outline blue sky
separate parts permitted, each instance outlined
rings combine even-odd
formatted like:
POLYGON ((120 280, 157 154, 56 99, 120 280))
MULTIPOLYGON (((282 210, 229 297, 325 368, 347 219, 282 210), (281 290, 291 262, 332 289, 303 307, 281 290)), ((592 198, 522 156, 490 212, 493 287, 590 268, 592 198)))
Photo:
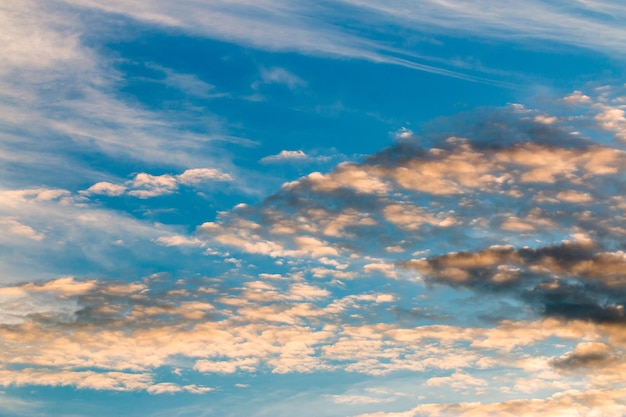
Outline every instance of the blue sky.
POLYGON ((624 415, 626 264, 626 173, 625 5, 609 1, 431 1, 338 0, 315 2, 272 0, 201 1, 125 0, 25 0, 0 6, 0 249, 0 416, 322 416, 371 417, 624 415))

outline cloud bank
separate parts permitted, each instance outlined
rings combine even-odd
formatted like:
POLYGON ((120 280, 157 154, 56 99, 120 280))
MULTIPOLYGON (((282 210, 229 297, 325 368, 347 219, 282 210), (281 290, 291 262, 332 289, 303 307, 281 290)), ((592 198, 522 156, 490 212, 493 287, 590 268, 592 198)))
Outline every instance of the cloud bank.
MULTIPOLYGON (((1 357, 3 386, 45 385, 158 394, 185 392, 212 395, 214 386, 178 380, 177 375, 228 375, 246 381, 246 375, 337 373, 369 376, 420 375, 416 383, 424 390, 438 390, 460 398, 502 398, 500 402, 417 402, 409 411, 369 413, 362 416, 427 416, 496 413, 504 415, 557 415, 562 412, 619 414, 624 411, 622 374, 626 368, 624 331, 626 294, 623 216, 626 154, 619 124, 608 125, 600 115, 622 100, 619 94, 576 100, 577 112, 584 110, 585 119, 567 117, 572 99, 557 101, 552 113, 515 106, 473 114, 476 123, 455 134, 431 132, 398 138, 399 142, 359 163, 342 163, 329 173, 313 173, 288 183, 257 206, 241 204, 198 227, 193 234, 164 234, 147 238, 173 252, 183 248, 230 266, 211 276, 179 277, 161 273, 126 281, 63 277, 43 282, 8 285, 0 289, 0 331, 6 346, 1 357), (170 377, 156 370, 172 368, 170 377), (489 378, 495 371, 502 376, 496 381, 489 378)), ((173 190, 180 184, 229 179, 217 170, 199 169, 172 175, 139 174, 125 184, 97 183, 89 193, 113 196, 135 190, 173 190)), ((76 202, 68 191, 40 189, 4 192, 3 207, 76 202)), ((381 397, 363 391, 324 398, 345 406, 394 404, 401 396, 381 397)), ((41 232, 21 218, 5 216, 0 225, 27 240, 38 240, 41 232)), ((450 120, 455 127, 465 115, 450 120)))

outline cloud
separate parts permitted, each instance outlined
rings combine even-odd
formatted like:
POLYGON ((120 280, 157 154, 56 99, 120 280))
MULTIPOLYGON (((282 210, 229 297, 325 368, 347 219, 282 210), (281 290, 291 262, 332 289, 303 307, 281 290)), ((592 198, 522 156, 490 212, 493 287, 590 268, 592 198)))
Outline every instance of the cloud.
POLYGON ((624 29, 617 23, 626 13, 623 7, 609 4, 580 4, 577 9, 555 8, 548 2, 540 0, 533 1, 532 6, 521 11, 509 2, 500 3, 497 7, 486 7, 483 3, 469 5, 459 1, 444 3, 427 1, 416 4, 405 2, 400 7, 376 0, 359 1, 341 0, 314 7, 303 1, 292 2, 273 0, 261 3, 245 1, 231 2, 214 2, 200 5, 190 0, 181 2, 177 8, 170 8, 163 0, 140 1, 109 1, 106 5, 90 0, 65 0, 73 7, 94 9, 101 12, 119 14, 153 25, 178 28, 194 35, 218 39, 272 51, 295 51, 305 54, 363 59, 374 62, 382 62, 474 81, 485 78, 471 75, 451 52, 448 59, 434 58, 421 54, 401 43, 383 44, 379 39, 390 41, 399 29, 419 36, 422 32, 418 28, 428 28, 429 33, 454 34, 461 37, 470 36, 500 40, 516 39, 520 43, 533 45, 545 41, 555 42, 603 51, 608 54, 622 56, 621 46, 626 35, 624 29), (329 13, 350 19, 356 23, 348 30, 326 18, 329 13), (603 16, 614 16, 610 20, 603 16))
MULTIPOLYGON (((152 25, 178 28, 195 35, 218 39, 272 51, 295 51, 305 54, 363 59, 374 62, 384 62, 453 77, 476 81, 481 78, 439 66, 434 60, 430 65, 428 59, 408 51, 403 54, 377 42, 364 33, 350 33, 324 20, 324 12, 337 12, 336 7, 315 11, 305 2, 287 2, 280 0, 265 1, 261 4, 242 1, 234 3, 218 2, 199 6, 193 1, 182 1, 177 8, 171 8, 160 0, 147 2, 133 1, 129 2, 113 1, 105 5, 89 0, 66 0, 65 2, 77 8, 86 8, 107 13, 121 14, 152 25)), ((282 68, 271 68, 262 71, 262 77, 268 82, 279 82, 294 88, 303 84, 302 80, 282 68)), ((361 11, 358 7, 354 16, 359 16, 361 11)), ((339 2, 335 6, 343 6, 339 2)))
POLYGON ((290 72, 283 68, 274 67, 270 69, 261 69, 261 75, 262 81, 267 84, 282 84, 286 85, 289 89, 293 90, 300 87, 306 86, 306 82, 294 74, 290 72))
POLYGON ((191 238, 187 236, 181 235, 172 235, 170 236, 162 236, 156 239, 157 243, 167 246, 204 246, 205 242, 197 238, 191 238))
POLYGON ((0 229, 3 229, 5 234, 10 234, 14 236, 28 239, 37 241, 41 241, 45 236, 44 234, 36 231, 31 227, 27 225, 21 223, 13 218, 7 217, 0 217, 0 229))
POLYGON ((68 371, 59 371, 51 372, 43 370, 33 369, 27 369, 19 371, 13 371, 4 369, 0 369, 1 380, 4 387, 11 386, 37 385, 52 386, 73 386, 82 389, 106 390, 119 391, 130 391, 149 388, 151 385, 151 377, 145 374, 125 373, 120 372, 68 371))
POLYGON ((597 390, 582 392, 573 390, 569 392, 557 393, 545 399, 522 399, 500 402, 489 403, 473 402, 454 404, 424 404, 404 412, 382 412, 361 414, 357 417, 422 417, 465 416, 496 415, 506 417, 521 416, 535 417, 542 416, 554 416, 571 414, 576 415, 599 415, 615 417, 619 417, 626 411, 626 407, 620 399, 625 393, 624 389, 616 389, 603 391, 597 390))
POLYGON ((553 361, 553 365, 558 368, 569 369, 576 369, 581 367, 590 368, 594 368, 604 366, 610 366, 615 363, 615 358, 611 351, 611 348, 607 344, 599 342, 582 342, 577 345, 573 351, 553 361))
POLYGON ((35 188, 35 189, 0 190, 0 226, 6 233, 0 234, 0 260, 6 268, 2 279, 6 282, 14 282, 22 280, 35 281, 60 275, 78 274, 86 268, 98 267, 108 270, 127 262, 142 252, 146 245, 155 247, 153 241, 162 236, 176 235, 170 227, 136 219, 130 216, 89 204, 83 195, 73 195, 68 190, 35 188))
MULTIPOLYGON (((292 181, 257 205, 239 206, 200 226, 194 234, 96 207, 88 196, 153 198, 232 179, 230 162, 211 141, 228 137, 227 128, 210 115, 189 123, 174 112, 148 109, 124 100, 119 90, 127 75, 112 70, 112 61, 93 45, 104 44, 102 32, 90 30, 114 13, 142 21, 153 28, 177 28, 187 33, 266 49, 382 62, 475 81, 482 78, 453 70, 454 64, 422 57, 393 43, 381 44, 375 38, 416 27, 436 27, 442 33, 481 33, 497 40, 523 34, 528 38, 556 40, 621 54, 625 31, 616 23, 597 20, 596 13, 569 14, 539 1, 532 15, 511 3, 469 9, 463 2, 405 4, 403 16, 379 1, 332 2, 314 6, 302 1, 218 2, 109 1, 73 0, 51 2, 17 1, 0 11, 5 47, 0 54, 0 121, 6 134, 0 152, 9 175, 39 178, 52 167, 69 167, 71 176, 79 171, 83 193, 56 187, 0 190, 0 222, 4 287, 0 288, 1 381, 5 387, 48 386, 96 390, 203 394, 213 389, 185 381, 186 376, 334 372, 377 376, 418 375, 422 387, 447 392, 528 392, 527 381, 554 381, 550 388, 582 386, 585 392, 566 391, 551 397, 493 403, 423 404, 403 415, 596 413, 622 415, 624 360, 624 177, 624 113, 617 96, 574 92, 562 104, 575 107, 574 116, 514 107, 470 115, 476 125, 451 135, 399 133, 403 141, 358 163, 348 163, 292 181), (147 161, 154 169, 118 181, 85 165, 95 155, 126 162, 130 167, 147 161), (349 33, 326 19, 330 13, 354 19, 349 33), (166 367, 185 370, 174 382, 158 378, 166 367), (398 268, 408 253, 424 253, 429 257, 408 261, 409 272, 398 268), (377 10, 373 25, 360 28, 370 10, 377 10), (484 375, 501 370, 503 378, 493 383, 484 375), (136 278, 163 268, 176 273, 136 278), (171 256, 181 245, 194 256, 171 256), (435 307, 430 291, 444 291, 435 307), (89 278, 65 277, 68 268, 89 278), (399 314, 416 308, 433 314, 399 314), (494 308, 498 310, 486 319, 479 313, 494 308)), ((211 98, 215 88, 195 75, 165 70, 164 84, 196 98, 211 98)), ((297 89, 307 85, 302 79, 282 68, 261 70, 262 81, 297 89)), ((300 150, 285 150, 260 162, 300 161, 316 159, 300 150)), ((382 404, 370 395, 331 396, 343 405, 382 404)), ((623 16, 624 7, 602 5, 597 9, 623 16)), ((446 121, 445 132, 462 125, 460 117, 446 121)))
POLYGON ((246 358, 233 361, 218 361, 200 360, 195 363, 194 368, 196 370, 203 373, 209 373, 232 374, 238 371, 251 372, 256 370, 259 360, 255 358, 246 358))
POLYGON ((311 157, 305 153, 301 150, 291 151, 287 150, 283 150, 275 155, 266 156, 259 161, 265 163, 275 163, 284 162, 309 160, 311 157))
MULTIPOLYGON (((234 248, 250 254, 262 254, 277 258, 298 256, 307 252, 315 257, 346 257, 362 255, 378 258, 381 251, 387 254, 384 264, 403 262, 401 254, 430 250, 435 256, 455 251, 461 241, 467 243, 466 250, 479 253, 492 246, 537 247, 540 241, 565 242, 575 236, 584 236, 598 245, 597 253, 610 251, 601 248, 616 248, 626 231, 619 222, 619 190, 624 187, 621 174, 626 163, 626 153, 618 142, 595 141, 572 133, 573 127, 565 123, 584 124, 581 118, 562 117, 563 123, 546 124, 536 120, 535 115, 548 113, 512 106, 487 112, 478 111, 469 116, 459 116, 440 123, 462 127, 462 134, 441 136, 438 132, 426 132, 417 139, 407 139, 367 158, 361 163, 341 163, 328 173, 314 172, 282 186, 280 190, 259 205, 237 207, 200 226, 194 236, 212 247, 234 248), (305 242, 319 241, 315 249, 305 242)), ((331 274, 348 276, 372 261, 349 261, 354 270, 333 272, 326 266, 316 265, 312 270, 319 276, 331 274)), ((498 265, 501 269, 497 279, 509 280, 518 265, 498 265)), ((448 277, 463 281, 468 272, 462 268, 448 268, 448 277)), ((594 105, 590 104, 591 112, 585 119, 592 122, 594 105)))
POLYGON ((216 87, 202 80, 197 75, 185 73, 180 73, 168 68, 163 67, 159 65, 151 63, 146 63, 146 66, 156 71, 163 73, 164 79, 160 81, 169 87, 177 89, 185 94, 193 97, 210 98, 224 97, 228 94, 215 92, 216 87))
MULTIPOLYGON (((208 279, 168 280, 153 276, 138 282, 125 283, 106 280, 79 280, 69 277, 36 284, 25 283, 1 288, 0 299, 15 299, 24 312, 20 320, 6 321, 0 328, 0 335, 6 343, 0 357, 5 366, 0 372, 5 386, 71 386, 81 389, 121 391, 144 391, 154 394, 210 392, 212 388, 173 381, 156 381, 155 370, 170 366, 185 367, 187 377, 190 373, 236 375, 264 372, 278 373, 353 372, 372 376, 389 375, 401 371, 419 372, 448 371, 442 376, 423 377, 424 386, 463 391, 490 389, 486 381, 472 373, 477 369, 507 367, 511 379, 499 382, 501 386, 513 383, 524 374, 546 371, 530 365, 522 349, 553 349, 554 342, 566 344, 578 343, 572 353, 545 359, 545 365, 564 373, 550 376, 555 381, 579 367, 600 367, 615 359, 623 343, 615 339, 623 328, 574 320, 568 323, 553 319, 531 322, 504 321, 493 327, 417 325, 379 320, 388 305, 402 300, 391 294, 369 292, 339 296, 328 287, 311 285, 297 276, 287 280, 253 281, 251 276, 241 287, 226 287, 227 276, 208 279), (66 315, 50 314, 54 305, 66 315), (24 302, 30 298, 46 301, 38 303, 24 302), (517 352, 514 362, 511 353, 517 352)), ((337 401, 343 404, 374 403, 359 396, 337 396, 337 401)), ((12 310, 11 305, 0 304, 2 310, 12 310)))
POLYGON ((18 372, 4 369, 0 369, 1 385, 5 387, 10 386, 38 385, 51 386, 71 386, 81 389, 121 391, 132 391, 145 390, 151 394, 170 394, 185 391, 196 394, 202 394, 212 391, 213 388, 191 385, 181 386, 174 383, 153 383, 152 376, 147 374, 127 373, 120 372, 68 371, 60 371, 52 372, 34 369, 25 369, 18 372))
POLYGON ((98 182, 87 189, 79 192, 84 195, 105 195, 111 197, 117 197, 125 194, 143 199, 171 194, 177 191, 179 185, 194 186, 198 186, 203 183, 215 181, 223 182, 232 181, 232 176, 217 169, 211 168, 196 168, 185 170, 182 174, 174 175, 165 174, 156 176, 146 173, 138 173, 133 180, 126 181, 124 185, 107 182, 98 182))
POLYGON ((350 189, 360 193, 368 194, 371 193, 385 193, 388 189, 388 185, 374 174, 371 174, 357 164, 342 163, 333 172, 326 175, 318 172, 311 173, 303 179, 285 184, 284 188, 288 189, 297 187, 303 185, 306 187, 310 186, 313 191, 325 191, 330 192, 342 189, 350 189))
POLYGON ((207 181, 230 181, 233 179, 231 175, 220 171, 220 170, 212 168, 196 168, 194 169, 189 169, 180 174, 176 177, 179 183, 188 185, 192 185, 201 183, 207 181))
POLYGON ((444 3, 429 1, 418 4, 404 2, 402 7, 392 6, 380 0, 345 0, 345 2, 365 9, 369 9, 387 16, 403 26, 416 25, 428 25, 431 30, 454 30, 463 33, 493 38, 501 38, 522 33, 530 38, 556 41, 572 45, 601 49, 610 53, 619 53, 615 49, 626 35, 622 27, 607 22, 602 13, 620 17, 626 14, 626 8, 614 5, 592 3, 581 5, 581 10, 553 8, 549 2, 540 0, 535 1, 524 10, 516 9, 511 1, 500 3, 494 8, 487 8, 484 2, 469 4, 457 0, 444 3), (595 32, 602 27, 607 28, 601 35, 595 32))
POLYGON ((524 248, 516 249, 511 246, 494 246, 477 253, 457 252, 427 259, 408 261, 404 265, 416 270, 429 280, 454 286, 463 286, 479 291, 501 291, 511 294, 532 305, 538 305, 542 314, 575 319, 585 319, 602 322, 626 322, 623 303, 626 298, 626 284, 620 277, 618 271, 622 269, 626 258, 622 252, 603 252, 587 243, 565 243, 559 246, 544 247, 538 249, 524 248))
MULTIPOLYGON (((81 9, 63 1, 48 2, 35 0, 28 0, 8 5, 0 11, 1 37, 7 46, 0 53, 0 89, 2 98, 0 106, 0 121, 5 139, 0 146, 0 157, 6 172, 5 187, 21 188, 25 182, 38 185, 49 172, 60 172, 70 178, 90 180, 110 177, 110 173, 98 172, 100 168, 87 164, 84 158, 101 158, 134 165, 146 162, 168 169, 210 165, 230 169, 230 158, 225 158, 216 141, 237 141, 211 114, 195 115, 192 123, 179 112, 151 109, 136 102, 130 103, 118 92, 128 75, 116 69, 116 64, 99 48, 108 38, 106 24, 99 13, 80 13, 81 9), (173 137, 177 146, 171 147, 173 137)), ((200 81, 170 71, 167 82, 183 89, 193 89, 201 94, 200 81)), ((123 192, 119 187, 100 181, 89 193, 115 196, 123 192)), ((151 194, 148 189, 141 194, 151 194)))
MULTIPOLYGON (((120 263, 120 253, 134 250, 148 264, 158 257, 171 257, 172 246, 187 246, 185 262, 214 262, 210 274, 171 272, 123 282, 69 277, 4 286, 0 291, 0 338, 6 342, 0 356, 8 384, 66 386, 106 390, 138 390, 160 394, 209 391, 190 382, 207 374, 238 378, 258 374, 356 373, 361 378, 395 380, 409 374, 428 397, 435 391, 443 404, 429 404, 413 396, 404 403, 407 415, 470 413, 588 411, 597 398, 612 413, 611 397, 582 397, 568 388, 608 393, 622 389, 620 375, 624 370, 624 306, 623 199, 624 145, 607 135, 598 141, 574 133, 567 116, 548 124, 534 116, 549 113, 509 107, 471 116, 477 126, 463 127, 463 116, 441 122, 464 128, 456 134, 414 136, 357 163, 345 163, 326 173, 314 173, 289 183, 258 204, 240 204, 200 225, 194 234, 118 216, 90 205, 87 197, 55 189, 10 190, 0 194, 1 215, 42 231, 35 219, 47 216, 49 226, 42 241, 27 241, 30 249, 52 237, 89 250, 87 233, 100 241, 134 240, 120 252, 99 252, 102 259, 120 263), (495 399, 493 404, 459 402, 483 394, 495 399), (157 380, 163 368, 174 368, 175 381, 157 380)), ((184 185, 219 179, 221 174, 208 168, 160 175, 142 173, 122 185, 126 191, 174 192, 184 185)), ((335 399, 354 414, 374 396, 350 394, 335 399)), ((592 104, 586 122, 593 121, 595 109, 592 104)), ((64 256, 67 245, 56 252, 64 256)))
POLYGON ((157 395, 160 394, 172 394, 182 392, 187 392, 195 394, 203 394, 214 390, 213 388, 207 387, 203 387, 197 386, 192 384, 183 386, 172 383, 160 383, 149 386, 147 389, 148 393, 157 395))
POLYGON ((98 182, 82 192, 87 195, 95 195, 118 196, 123 195, 126 191, 126 187, 122 185, 110 183, 111 182, 98 182))
POLYGON ((146 198, 170 194, 174 192, 177 188, 177 182, 175 178, 169 175, 163 175, 155 176, 145 173, 138 173, 131 184, 133 189, 127 193, 130 195, 141 198, 146 198))
POLYGON ((392 402, 396 399, 392 398, 379 398, 362 395, 333 395, 333 401, 337 404, 377 404, 389 402, 392 402))
POLYGON ((392 278, 396 278, 398 277, 397 273, 393 264, 389 264, 382 262, 377 263, 372 263, 364 265, 363 269, 367 272, 371 273, 374 272, 378 272, 383 274, 388 277, 392 278))

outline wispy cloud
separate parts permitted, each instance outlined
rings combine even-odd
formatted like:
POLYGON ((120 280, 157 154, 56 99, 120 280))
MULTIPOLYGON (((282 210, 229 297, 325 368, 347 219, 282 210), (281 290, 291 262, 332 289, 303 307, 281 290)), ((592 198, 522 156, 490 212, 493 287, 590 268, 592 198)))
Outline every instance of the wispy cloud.
MULTIPOLYGON (((77 268, 98 265, 106 269, 113 267, 115 257, 118 263, 128 261, 128 255, 136 256, 140 246, 153 245, 152 241, 163 235, 171 236, 173 228, 137 219, 119 212, 108 210, 88 203, 83 196, 73 194, 66 190, 38 188, 40 189, 0 190, 0 228, 4 233, 0 234, 0 245, 3 249, 0 258, 5 268, 2 278, 3 282, 14 282, 22 280, 37 280, 47 277, 70 272, 63 265, 70 262, 77 268)), ((103 185, 99 192, 120 191, 103 185)))
POLYGON ((430 1, 419 2, 403 1, 392 5, 378 0, 341 0, 342 3, 384 14, 401 26, 415 24, 428 25, 430 30, 451 30, 457 33, 468 33, 482 37, 496 38, 515 37, 522 43, 526 39, 548 40, 605 51, 611 54, 622 54, 620 46, 626 36, 626 30, 618 23, 626 14, 626 7, 601 1, 577 2, 575 7, 568 8, 543 0, 532 0, 525 8, 519 9, 514 1, 502 1, 495 5, 487 1, 464 2, 455 0, 446 2, 430 1))
POLYGON ((231 41, 268 50, 293 51, 309 54, 354 58, 387 63, 474 81, 488 81, 479 69, 471 73, 452 56, 447 59, 430 57, 404 45, 383 44, 370 34, 372 30, 380 36, 388 38, 396 29, 420 34, 415 28, 427 28, 430 33, 472 35, 484 38, 507 40, 514 39, 521 43, 550 41, 604 51, 608 54, 621 56, 621 49, 626 33, 619 23, 626 13, 622 6, 598 2, 577 3, 574 8, 564 8, 542 0, 536 0, 522 10, 513 2, 500 2, 495 7, 487 2, 445 2, 426 1, 418 3, 407 1, 392 5, 375 0, 339 0, 312 6, 305 2, 287 2, 280 0, 257 2, 213 2, 201 5, 192 1, 180 2, 175 9, 160 0, 144 1, 110 1, 105 4, 89 0, 66 0, 66 4, 120 14, 152 24, 180 28, 194 34, 231 41), (357 22, 349 32, 326 17, 331 14, 348 16, 357 22), (368 31, 357 28, 368 27, 368 31))
MULTIPOLYGON (((224 40, 274 51, 296 51, 301 53, 325 56, 355 58, 380 63, 385 63, 472 81, 495 83, 501 82, 465 72, 462 68, 454 69, 453 60, 448 60, 443 66, 439 61, 401 48, 395 48, 381 43, 364 33, 348 32, 324 19, 329 13, 337 13, 338 8, 349 17, 360 17, 366 9, 344 2, 338 2, 318 5, 314 10, 305 2, 287 2, 280 0, 257 2, 213 2, 200 5, 191 1, 182 2, 175 9, 158 0, 147 2, 132 1, 128 2, 114 1, 103 4, 89 0, 68 0, 64 2, 77 7, 97 9, 105 12, 124 15, 147 23, 184 29, 190 33, 224 40)), ((286 80, 285 73, 268 70, 270 78, 280 76, 281 82, 286 80)), ((296 79, 290 75, 288 84, 292 85, 296 79)), ((381 19, 381 26, 390 23, 381 19)))
MULTIPOLYGON (((204 166, 212 162, 222 168, 232 167, 229 159, 220 157, 217 142, 237 140, 209 113, 191 123, 175 112, 151 109, 134 102, 129 102, 119 95, 119 89, 127 76, 114 69, 114 62, 88 43, 86 34, 98 36, 85 30, 90 23, 81 20, 72 7, 63 2, 28 1, 7 5, 0 13, 6 46, 0 53, 1 117, 3 140, 0 146, 0 160, 6 161, 8 181, 36 176, 50 168, 68 177, 99 177, 77 154, 88 155, 102 154, 117 160, 136 161, 168 167, 183 167, 204 166), (177 145, 172 146, 173 137, 177 145)), ((167 69, 165 82, 190 94, 191 90, 200 95, 208 94, 212 88, 188 74, 179 74, 167 69)))
POLYGON ((292 90, 297 88, 306 86, 306 82, 296 75, 290 72, 283 68, 274 67, 269 69, 262 69, 261 72, 262 81, 267 84, 283 84, 292 90))

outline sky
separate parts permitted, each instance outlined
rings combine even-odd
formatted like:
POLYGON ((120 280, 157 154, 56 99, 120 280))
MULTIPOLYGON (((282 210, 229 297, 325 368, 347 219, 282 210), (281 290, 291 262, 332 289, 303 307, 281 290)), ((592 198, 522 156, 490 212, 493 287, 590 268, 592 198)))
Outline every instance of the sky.
POLYGON ((608 0, 547 1, 423 0, 178 0, 4 0, 0 12, 0 416, 300 417, 626 416, 626 96, 626 4, 608 0))

